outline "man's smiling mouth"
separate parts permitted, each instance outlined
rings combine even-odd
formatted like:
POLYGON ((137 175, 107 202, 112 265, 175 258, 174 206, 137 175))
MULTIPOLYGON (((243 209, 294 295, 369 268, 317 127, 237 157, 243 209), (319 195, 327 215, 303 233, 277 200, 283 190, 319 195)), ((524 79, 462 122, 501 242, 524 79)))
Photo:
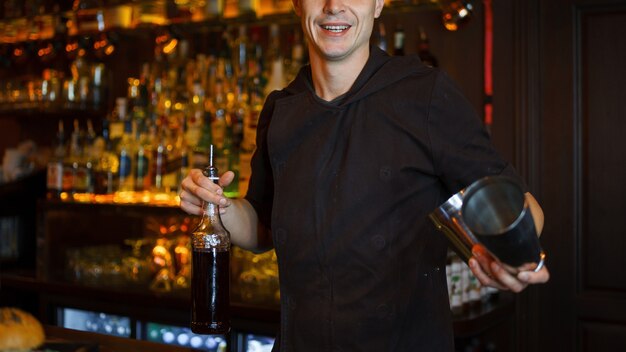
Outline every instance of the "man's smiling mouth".
POLYGON ((346 25, 322 25, 321 27, 325 30, 336 33, 339 33, 346 30, 350 28, 350 26, 346 25))

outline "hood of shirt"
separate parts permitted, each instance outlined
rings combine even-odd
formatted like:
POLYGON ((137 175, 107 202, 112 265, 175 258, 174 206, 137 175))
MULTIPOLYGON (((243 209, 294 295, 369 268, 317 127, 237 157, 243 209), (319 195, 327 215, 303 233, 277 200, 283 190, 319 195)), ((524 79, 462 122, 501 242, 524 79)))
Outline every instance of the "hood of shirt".
MULTIPOLYGON (((416 55, 406 56, 391 56, 376 46, 370 46, 370 55, 365 65, 352 86, 347 93, 342 96, 340 102, 335 106, 340 107, 362 99, 369 95, 379 91, 392 84, 409 76, 422 73, 427 73, 431 69, 423 64, 416 55)), ((310 65, 305 65, 300 70, 296 77, 283 91, 289 95, 295 95, 303 93, 310 93, 320 101, 325 102, 316 95, 313 85, 310 65)))

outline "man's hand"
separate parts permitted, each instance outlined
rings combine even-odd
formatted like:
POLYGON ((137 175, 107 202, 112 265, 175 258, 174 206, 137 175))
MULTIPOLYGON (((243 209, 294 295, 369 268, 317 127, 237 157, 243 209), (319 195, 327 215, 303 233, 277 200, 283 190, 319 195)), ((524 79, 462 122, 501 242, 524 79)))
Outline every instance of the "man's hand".
POLYGON ((209 178, 203 175, 202 170, 193 168, 181 183, 180 204, 181 209, 190 214, 198 215, 202 215, 202 202, 204 201, 219 205, 221 213, 225 212, 226 208, 231 205, 231 200, 223 195, 223 188, 229 185, 233 181, 235 174, 231 171, 225 172, 220 178, 217 184, 213 183, 209 178))
POLYGON ((510 290, 514 292, 521 292, 530 284, 544 283, 548 281, 550 276, 546 267, 544 266, 537 272, 534 271, 534 264, 517 268, 519 272, 515 275, 508 271, 503 264, 496 261, 486 250, 482 245, 475 245, 472 249, 473 256, 469 261, 470 268, 479 281, 485 286, 490 286, 502 290, 510 290))

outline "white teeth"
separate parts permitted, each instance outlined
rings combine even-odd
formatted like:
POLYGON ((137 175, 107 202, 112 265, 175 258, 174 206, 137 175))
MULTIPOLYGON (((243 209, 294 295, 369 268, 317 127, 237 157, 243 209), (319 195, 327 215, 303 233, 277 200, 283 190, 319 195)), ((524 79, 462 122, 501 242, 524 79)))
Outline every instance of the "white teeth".
POLYGON ((326 30, 328 30, 332 32, 340 32, 349 28, 349 26, 345 25, 329 25, 327 26, 321 26, 326 30))

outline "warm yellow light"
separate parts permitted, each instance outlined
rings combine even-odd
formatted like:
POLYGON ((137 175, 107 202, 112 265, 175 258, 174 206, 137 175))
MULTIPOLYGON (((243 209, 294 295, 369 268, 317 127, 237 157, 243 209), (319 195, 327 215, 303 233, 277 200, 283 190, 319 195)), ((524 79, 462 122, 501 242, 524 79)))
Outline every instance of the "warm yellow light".
POLYGON ((109 45, 105 50, 105 55, 109 56, 110 55, 115 51, 115 47, 113 45, 109 45))
POLYGON ((45 48, 42 48, 38 50, 38 56, 42 57, 46 55, 49 55, 52 51, 52 47, 49 43, 45 48))
POLYGON ((178 40, 174 38, 172 38, 170 42, 163 47, 163 49, 162 49, 164 54, 169 54, 173 52, 177 45, 178 44, 178 40))
POLYGON ((78 48, 78 44, 76 43, 68 43, 65 48, 66 52, 71 52, 77 49, 78 48))

